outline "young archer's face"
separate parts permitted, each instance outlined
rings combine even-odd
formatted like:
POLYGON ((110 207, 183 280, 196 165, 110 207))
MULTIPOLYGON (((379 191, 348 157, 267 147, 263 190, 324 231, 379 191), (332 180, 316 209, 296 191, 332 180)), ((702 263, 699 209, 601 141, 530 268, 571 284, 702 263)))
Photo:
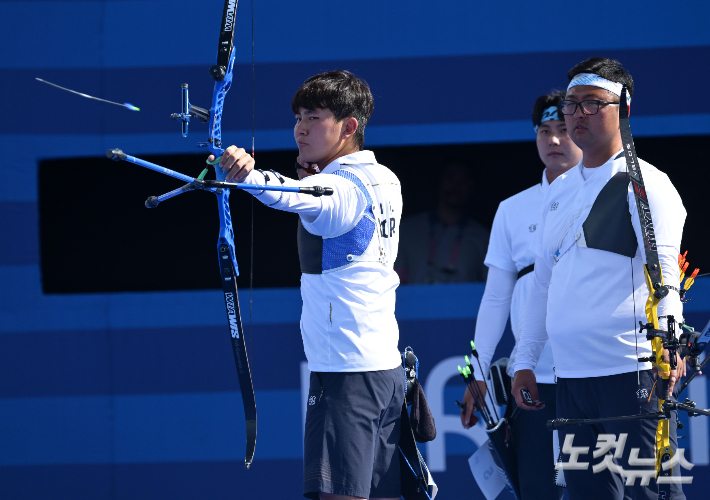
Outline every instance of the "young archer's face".
POLYGON ((580 160, 582 156, 582 152, 572 141, 568 135, 565 122, 560 120, 549 120, 544 122, 538 127, 536 141, 538 152, 541 159, 548 169, 563 172, 576 165, 580 160))
POLYGON ((344 140, 343 135, 347 120, 338 121, 329 109, 308 110, 300 107, 298 112, 295 116, 296 122, 294 129, 294 137, 298 146, 300 159, 305 162, 318 164, 319 168, 323 169, 333 159, 338 157, 338 152, 342 149, 344 140))

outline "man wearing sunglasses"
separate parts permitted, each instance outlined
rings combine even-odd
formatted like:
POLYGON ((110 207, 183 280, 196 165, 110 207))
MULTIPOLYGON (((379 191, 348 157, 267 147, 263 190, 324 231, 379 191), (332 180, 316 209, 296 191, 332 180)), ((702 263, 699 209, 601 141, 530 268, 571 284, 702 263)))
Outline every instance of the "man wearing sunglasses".
MULTIPOLYGON (((569 419, 601 418, 656 412, 658 407, 651 364, 637 359, 651 355, 651 344, 638 330, 639 320, 646 321, 644 310, 648 292, 644 278, 645 255, 637 207, 628 179, 619 126, 619 98, 624 86, 631 97, 635 88, 630 74, 616 60, 592 58, 573 67, 567 74, 570 82, 561 107, 571 140, 584 152, 581 162, 561 177, 546 192, 537 240, 532 244, 536 255, 534 276, 516 357, 513 394, 519 407, 532 410, 544 407, 539 398, 533 370, 549 337, 557 378, 557 417, 569 419), (526 406, 520 391, 528 389, 536 406, 526 406)), ((616 471, 655 468, 637 460, 654 458, 657 420, 628 420, 565 428, 560 431, 560 443, 571 437, 570 445, 582 452, 577 461, 585 465, 564 471, 570 500, 605 498, 619 500, 626 498, 657 500, 659 487, 653 480, 644 487, 639 479, 626 486, 624 476, 603 465, 607 451, 593 456, 599 441, 612 437, 620 446, 611 450, 616 471), (638 457, 630 458, 633 449, 638 449, 638 457)), ((682 320, 677 259, 686 213, 681 200, 667 175, 642 160, 640 162, 656 234, 657 249, 665 283, 672 290, 658 305, 661 330, 667 330, 667 314, 682 320)), ((685 372, 683 362, 670 375, 671 388, 685 372)), ((677 447, 675 414, 670 424, 672 446, 677 447)), ((673 500, 685 498, 678 483, 672 486, 673 500)), ((569 464, 572 454, 563 452, 562 461, 569 464)), ((675 477, 681 467, 674 467, 675 477)))

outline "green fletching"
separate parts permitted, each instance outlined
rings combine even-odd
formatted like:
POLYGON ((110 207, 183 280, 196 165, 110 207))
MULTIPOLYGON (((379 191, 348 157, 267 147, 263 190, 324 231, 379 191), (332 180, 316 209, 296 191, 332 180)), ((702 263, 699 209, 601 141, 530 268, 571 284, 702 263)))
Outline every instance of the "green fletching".
POLYGON ((473 340, 471 341, 470 342, 470 343, 472 350, 475 350, 475 345, 473 340))
POLYGON ((458 367, 458 371, 463 375, 465 376, 464 370, 462 369, 460 365, 458 367))
POLYGON ((471 364, 467 355, 465 356, 465 360, 468 366, 469 365, 470 367, 470 363, 471 364))
POLYGON ((208 173, 208 169, 206 167, 200 174, 198 177, 198 179, 203 180, 207 173, 208 173))
POLYGON ((133 111, 140 111, 140 108, 137 107, 129 103, 124 103, 123 105, 127 108, 133 111))

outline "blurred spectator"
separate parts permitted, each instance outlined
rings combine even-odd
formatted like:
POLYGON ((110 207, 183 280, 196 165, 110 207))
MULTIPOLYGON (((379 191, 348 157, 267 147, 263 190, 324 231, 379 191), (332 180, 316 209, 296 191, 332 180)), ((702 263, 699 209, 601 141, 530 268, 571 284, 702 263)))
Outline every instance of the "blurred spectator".
POLYGON ((488 269, 483 263, 487 247, 489 232, 483 226, 467 216, 466 211, 470 204, 473 193, 473 182, 470 168, 462 164, 454 163, 447 166, 441 171, 437 207, 433 210, 405 218, 401 221, 400 246, 395 268, 399 275, 402 284, 428 284, 485 281, 488 269))

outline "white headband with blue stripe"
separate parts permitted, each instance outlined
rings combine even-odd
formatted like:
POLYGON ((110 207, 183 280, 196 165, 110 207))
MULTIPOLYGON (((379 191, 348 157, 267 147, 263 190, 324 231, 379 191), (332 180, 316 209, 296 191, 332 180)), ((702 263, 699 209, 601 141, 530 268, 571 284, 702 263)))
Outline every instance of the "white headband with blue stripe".
MULTIPOLYGON (((620 96, 623 88, 623 84, 608 80, 596 74, 586 73, 580 73, 572 78, 568 86, 567 91, 574 86, 581 85, 589 85, 598 87, 606 90, 617 96, 620 96)), ((630 104, 630 97, 627 92, 627 103, 630 104)))

